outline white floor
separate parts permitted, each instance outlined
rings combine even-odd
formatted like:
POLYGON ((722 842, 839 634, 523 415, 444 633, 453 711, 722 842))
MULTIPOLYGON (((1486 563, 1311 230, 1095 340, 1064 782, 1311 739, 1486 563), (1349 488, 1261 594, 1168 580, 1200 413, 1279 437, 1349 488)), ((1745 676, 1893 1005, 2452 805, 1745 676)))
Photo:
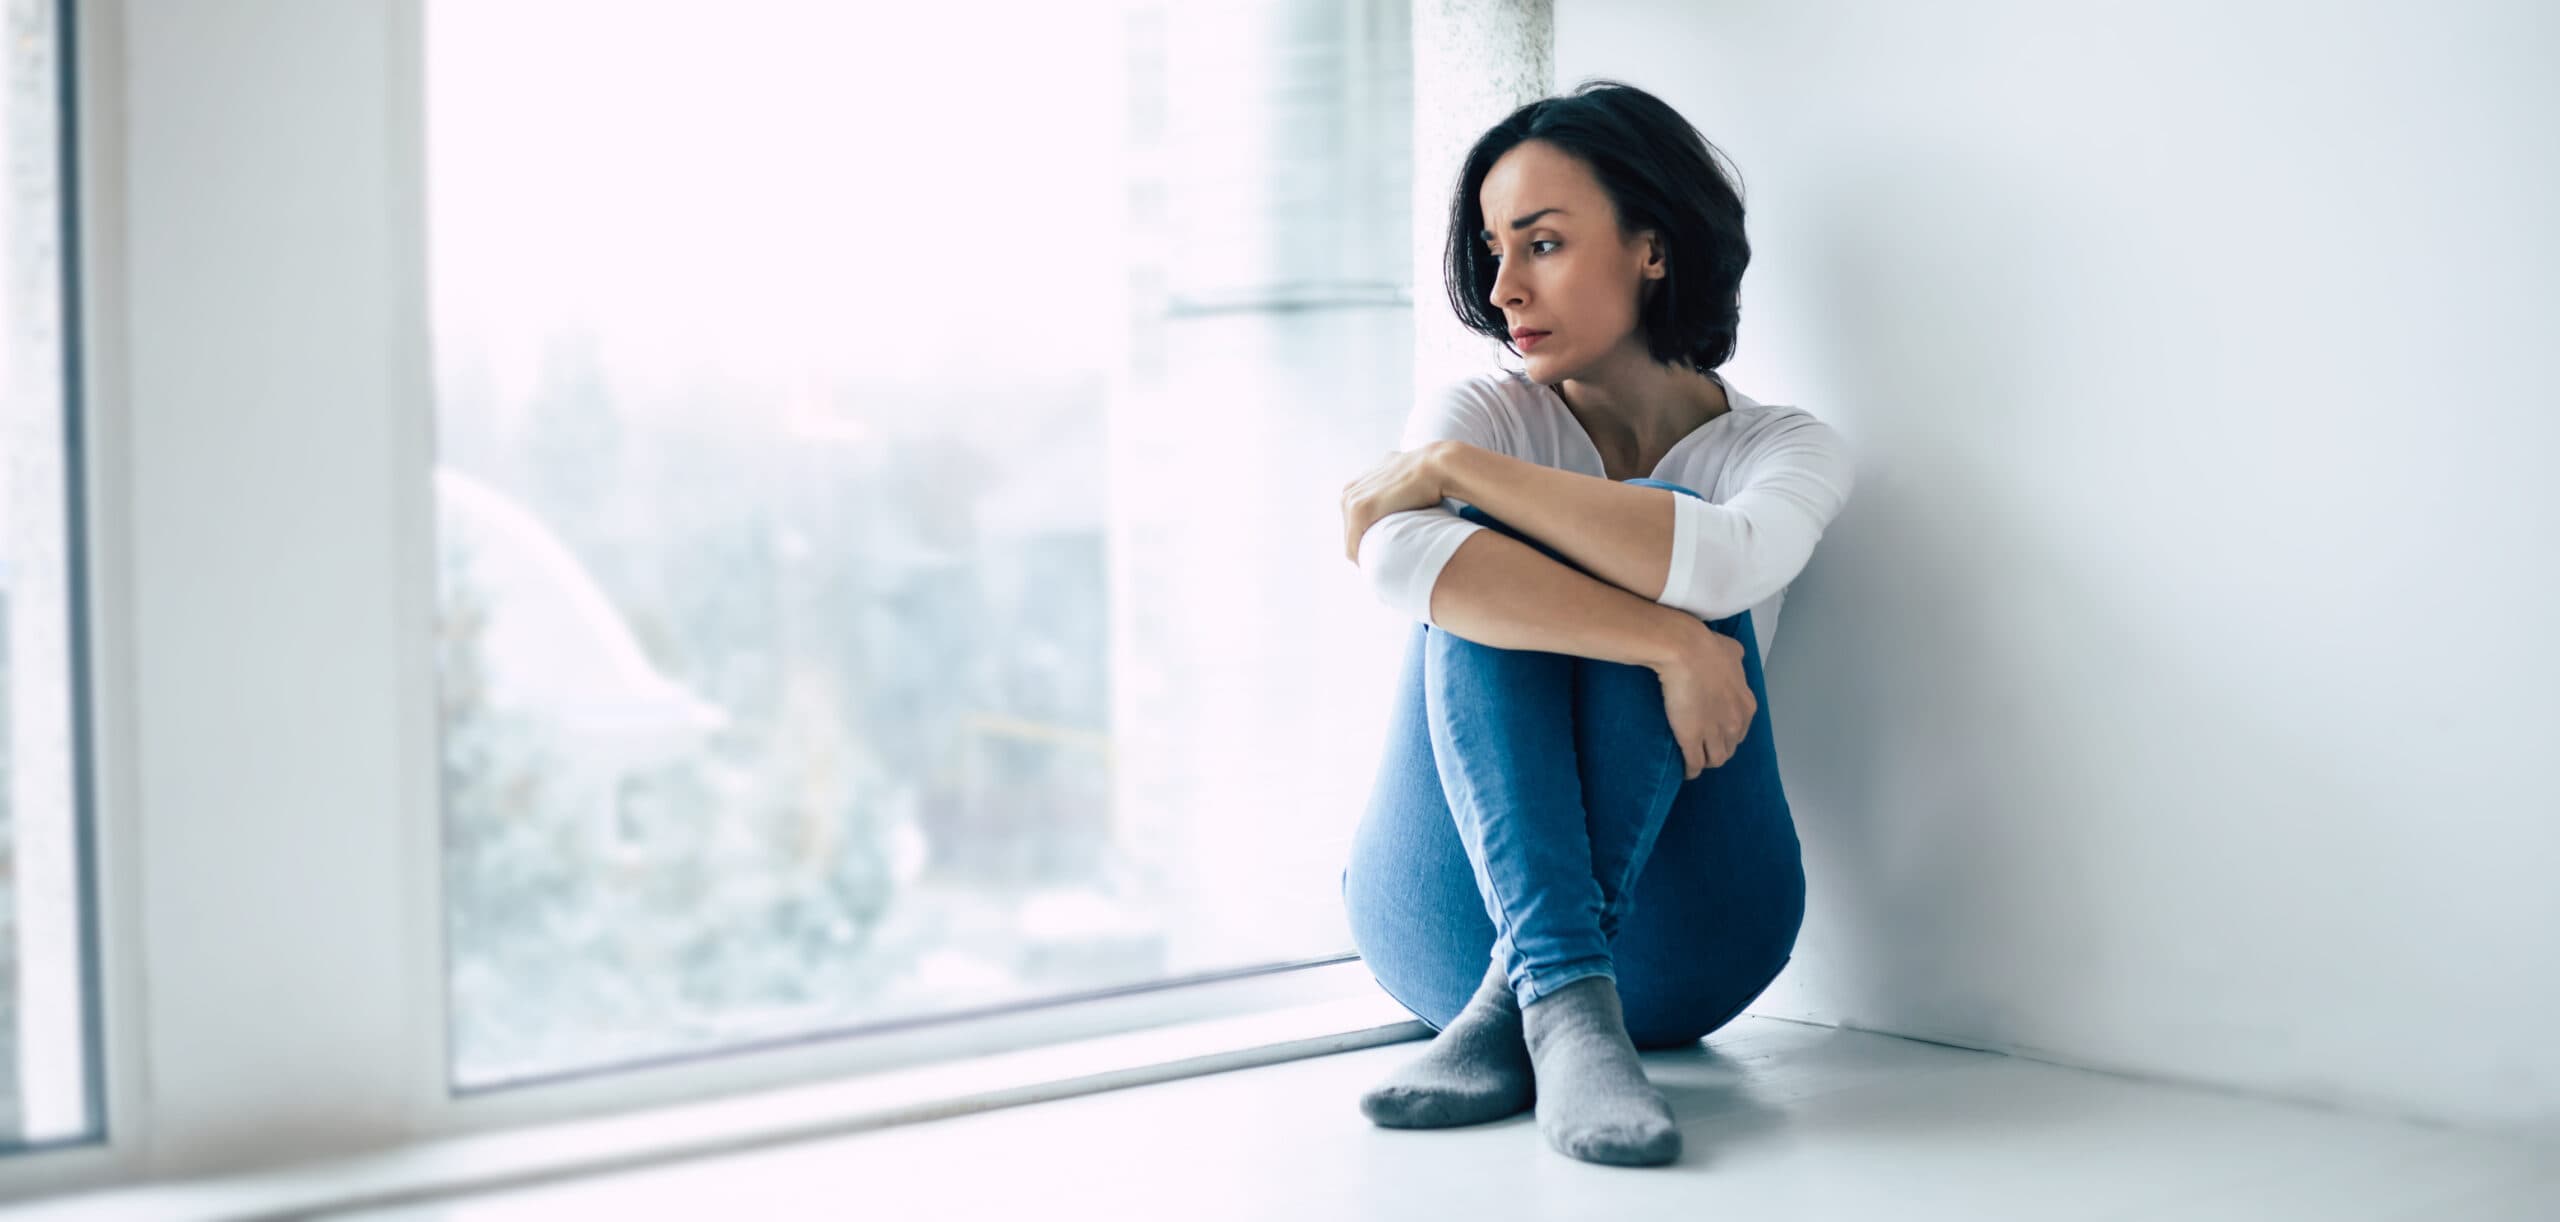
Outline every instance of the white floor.
POLYGON ((1687 1149, 1678 1165, 1647 1170, 1574 1163, 1546 1148, 1528 1116, 1459 1131, 1376 1130, 1355 1109, 1357 1092, 1422 1046, 1409 1043, 483 1197, 344 1216, 379 1220, 615 1218, 938 1218, 1535 1219, 2295 1219, 2560 1220, 2560 1147, 2168 1086, 1865 1033, 1745 1016, 1694 1050, 1645 1058, 1683 1123, 1687 1149))

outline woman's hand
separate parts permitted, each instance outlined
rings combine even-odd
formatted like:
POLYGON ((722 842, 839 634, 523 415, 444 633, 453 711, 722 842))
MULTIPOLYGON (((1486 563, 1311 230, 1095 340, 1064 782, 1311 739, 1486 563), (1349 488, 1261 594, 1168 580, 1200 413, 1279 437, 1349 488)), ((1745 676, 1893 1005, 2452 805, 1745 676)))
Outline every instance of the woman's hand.
POLYGON ((1445 495, 1445 479, 1441 462, 1447 448, 1458 443, 1440 440, 1412 450, 1389 453, 1382 462, 1345 486, 1341 499, 1346 557, 1356 564, 1360 541, 1372 524, 1390 514, 1438 505, 1445 495))
POLYGON ((1675 641, 1665 660, 1655 665, 1670 727, 1684 758, 1686 779, 1695 780, 1705 769, 1720 767, 1732 757, 1747 734, 1758 708, 1743 665, 1744 649, 1739 641, 1709 628, 1704 621, 1675 612, 1682 627, 1674 628, 1675 641))

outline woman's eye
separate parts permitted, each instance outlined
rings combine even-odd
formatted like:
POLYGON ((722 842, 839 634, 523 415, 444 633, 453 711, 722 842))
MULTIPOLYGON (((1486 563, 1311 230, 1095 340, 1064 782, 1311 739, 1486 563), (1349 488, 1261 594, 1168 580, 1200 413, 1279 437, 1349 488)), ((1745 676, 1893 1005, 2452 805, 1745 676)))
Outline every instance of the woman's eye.
MULTIPOLYGON (((1561 244, 1553 240, 1540 239, 1531 241, 1530 246, 1535 253, 1548 253, 1543 251, 1537 251, 1536 248, 1542 246, 1553 246, 1561 244)), ((1501 260, 1501 252, 1497 249, 1488 248, 1486 254, 1497 262, 1501 260)))

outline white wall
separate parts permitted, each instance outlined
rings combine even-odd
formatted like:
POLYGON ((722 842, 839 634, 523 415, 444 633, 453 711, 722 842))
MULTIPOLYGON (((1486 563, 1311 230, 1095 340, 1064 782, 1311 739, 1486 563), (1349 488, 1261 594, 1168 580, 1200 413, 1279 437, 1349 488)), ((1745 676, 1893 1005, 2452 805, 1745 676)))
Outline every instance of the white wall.
POLYGON ((1561 1, 1555 14, 1557 84, 1608 74, 1660 92, 1741 164, 1754 243, 1735 382, 1760 400, 1801 404, 1839 425, 1861 449, 1862 488, 1790 596, 1769 694, 1814 895, 1794 967, 1756 1009, 2043 1057, 2463 1122, 2560 1130, 2560 800, 2544 760, 2560 735, 2559 426, 2545 340, 2559 328, 2560 8, 2540 3, 2050 5, 1986 0, 1933 3, 1561 1))

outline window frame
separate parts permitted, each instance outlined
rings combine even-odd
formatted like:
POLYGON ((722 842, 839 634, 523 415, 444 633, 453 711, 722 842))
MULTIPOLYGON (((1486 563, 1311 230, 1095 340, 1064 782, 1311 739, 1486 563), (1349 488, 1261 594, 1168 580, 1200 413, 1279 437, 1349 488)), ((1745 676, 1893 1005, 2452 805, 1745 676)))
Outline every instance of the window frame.
POLYGON ((72 377, 88 581, 76 594, 91 655, 84 709, 90 807, 104 1141, 0 1156, 0 1201, 251 1169, 972 1057, 1196 1020, 1382 995, 1355 959, 1341 956, 867 1033, 828 1034, 457 1097, 448 1090, 434 640, 433 409, 427 299, 424 0, 285 0, 247 7, 60 0, 74 177, 63 192, 81 243, 64 251, 77 309, 72 377))

